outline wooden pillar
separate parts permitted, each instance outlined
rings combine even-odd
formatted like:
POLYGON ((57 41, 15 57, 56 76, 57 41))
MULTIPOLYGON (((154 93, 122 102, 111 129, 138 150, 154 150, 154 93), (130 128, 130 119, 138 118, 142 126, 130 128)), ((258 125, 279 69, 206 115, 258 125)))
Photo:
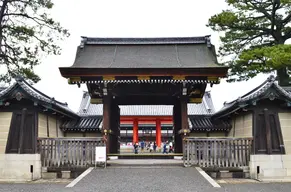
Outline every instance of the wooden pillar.
POLYGON ((104 135, 103 136, 104 139, 106 144, 106 151, 108 155, 110 152, 110 147, 111 142, 110 139, 111 139, 109 134, 111 123, 111 98, 108 96, 104 96, 103 101, 103 125, 102 130, 104 135))
POLYGON ((161 122, 158 118, 156 121, 156 143, 159 148, 161 145, 161 122))
POLYGON ((117 153, 119 152, 120 144, 120 110, 117 103, 116 103, 114 99, 112 99, 111 102, 110 124, 110 128, 112 132, 111 133, 110 135, 111 139, 111 145, 110 152, 113 153, 117 153))
POLYGON ((138 119, 134 119, 133 126, 133 144, 138 142, 138 119))
POLYGON ((181 110, 179 110, 181 107, 179 102, 178 101, 174 104, 173 111, 173 116, 174 132, 173 130, 174 138, 174 152, 177 153, 182 153, 182 139, 180 135, 179 134, 179 130, 181 130, 181 113, 180 115, 181 110))
POLYGON ((183 131, 184 129, 184 132, 189 130, 188 116, 187 101, 186 99, 182 99, 180 100, 181 106, 181 127, 183 131))
POLYGON ((175 153, 182 153, 183 151, 183 137, 187 135, 188 135, 189 131, 188 117, 187 106, 187 100, 182 98, 179 98, 176 102, 173 109, 173 121, 174 127, 175 153))

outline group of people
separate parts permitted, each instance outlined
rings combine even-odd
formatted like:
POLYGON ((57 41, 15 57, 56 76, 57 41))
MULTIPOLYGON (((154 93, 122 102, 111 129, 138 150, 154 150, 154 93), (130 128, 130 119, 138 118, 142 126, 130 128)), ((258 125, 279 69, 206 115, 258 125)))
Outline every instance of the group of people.
MULTIPOLYGON (((143 141, 139 142, 141 143, 136 143, 133 145, 134 149, 134 153, 138 155, 139 149, 140 148, 142 154, 146 149, 146 151, 153 152, 157 152, 157 147, 158 147, 156 143, 157 142, 151 142, 147 143, 143 141)), ((161 146, 162 152, 163 154, 167 153, 166 154, 174 152, 173 151, 173 143, 171 142, 165 141, 167 142, 162 143, 161 146)))

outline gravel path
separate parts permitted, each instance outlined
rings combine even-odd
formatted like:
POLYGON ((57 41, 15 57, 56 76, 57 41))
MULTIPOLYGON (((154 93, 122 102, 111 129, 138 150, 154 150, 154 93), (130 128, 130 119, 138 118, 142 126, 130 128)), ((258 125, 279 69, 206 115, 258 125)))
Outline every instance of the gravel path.
POLYGON ((195 168, 169 167, 133 167, 115 168, 102 169, 96 169, 94 170, 72 188, 65 188, 66 184, 64 183, 41 183, 11 184, 0 184, 0 192, 21 192, 19 191, 28 192, 67 192, 71 191, 75 192, 79 191, 86 192, 151 192, 153 191, 164 192, 291 192, 291 183, 251 183, 227 184, 220 184, 223 188, 213 188, 198 172, 195 168))
POLYGON ((200 191, 204 191, 213 188, 200 174, 196 169, 192 168, 171 167, 141 168, 136 168, 110 168, 106 170, 102 169, 93 170, 90 174, 85 177, 87 178, 82 180, 73 188, 80 189, 84 189, 85 187, 91 191, 114 192, 112 191, 125 192, 147 192, 156 191, 175 192, 179 191, 188 192, 192 192, 196 190, 200 191))

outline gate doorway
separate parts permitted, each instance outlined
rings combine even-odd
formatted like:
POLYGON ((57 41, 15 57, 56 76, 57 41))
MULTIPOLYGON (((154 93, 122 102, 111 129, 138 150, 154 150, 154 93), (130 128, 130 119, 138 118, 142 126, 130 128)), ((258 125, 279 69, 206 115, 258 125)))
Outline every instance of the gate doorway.
POLYGON ((188 124, 187 103, 201 103, 207 84, 213 85, 219 83, 219 78, 226 76, 228 68, 219 66, 217 63, 214 46, 210 43, 210 36, 202 36, 200 37, 158 38, 97 38, 83 37, 77 52, 75 61, 72 67, 61 67, 60 71, 63 77, 68 78, 69 84, 86 84, 90 95, 92 104, 103 104, 103 120, 102 133, 106 141, 107 153, 118 153, 120 150, 120 106, 125 105, 173 105, 173 111, 172 119, 173 123, 173 133, 176 153, 182 153, 182 139, 190 133, 188 124))

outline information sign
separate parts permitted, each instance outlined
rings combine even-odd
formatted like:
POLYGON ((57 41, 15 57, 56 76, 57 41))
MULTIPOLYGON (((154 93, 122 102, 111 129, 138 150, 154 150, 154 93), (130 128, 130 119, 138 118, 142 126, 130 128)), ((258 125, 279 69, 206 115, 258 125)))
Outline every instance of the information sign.
POLYGON ((107 161, 106 152, 106 146, 97 146, 95 149, 95 165, 96 167, 96 163, 100 162, 104 162, 105 164, 105 168, 106 166, 106 159, 107 161))

